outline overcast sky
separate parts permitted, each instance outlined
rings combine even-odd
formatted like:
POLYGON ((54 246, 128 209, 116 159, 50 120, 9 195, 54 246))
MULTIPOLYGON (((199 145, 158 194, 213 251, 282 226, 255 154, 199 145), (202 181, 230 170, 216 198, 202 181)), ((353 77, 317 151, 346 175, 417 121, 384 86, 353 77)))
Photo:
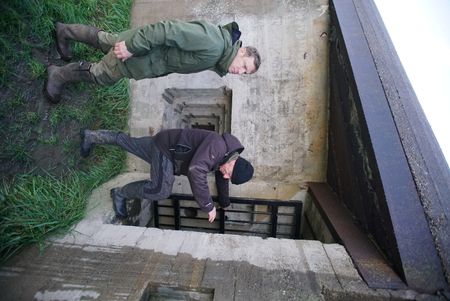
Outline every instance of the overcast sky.
POLYGON ((450 0, 373 0, 377 6, 396 49, 417 96, 443 151, 449 166, 450 166, 450 0))

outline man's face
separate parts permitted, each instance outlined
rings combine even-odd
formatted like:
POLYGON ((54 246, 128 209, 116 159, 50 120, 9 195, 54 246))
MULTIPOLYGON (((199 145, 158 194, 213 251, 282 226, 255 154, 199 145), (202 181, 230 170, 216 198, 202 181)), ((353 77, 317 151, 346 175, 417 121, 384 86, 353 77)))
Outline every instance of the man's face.
POLYGON ((230 179, 232 175, 235 163, 236 163, 236 160, 234 160, 220 166, 219 169, 222 172, 224 179, 230 179))
POLYGON ((252 57, 246 56, 246 48, 240 48, 228 69, 228 72, 232 74, 249 74, 254 73, 256 69, 254 63, 254 57, 252 57))

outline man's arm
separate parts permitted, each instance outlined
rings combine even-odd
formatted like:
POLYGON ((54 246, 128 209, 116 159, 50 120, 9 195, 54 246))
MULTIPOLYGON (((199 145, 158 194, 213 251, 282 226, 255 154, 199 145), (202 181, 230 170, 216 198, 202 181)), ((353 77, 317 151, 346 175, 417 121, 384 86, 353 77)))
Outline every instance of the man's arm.
POLYGON ((224 179, 222 172, 221 173, 218 169, 215 173, 216 188, 217 188, 219 203, 221 208, 225 208, 229 206, 230 205, 229 192, 229 181, 228 179, 224 179))
POLYGON ((188 177, 191 188, 193 194, 195 199, 199 205, 201 210, 208 213, 209 218, 209 222, 213 222, 215 218, 216 214, 216 209, 214 205, 210 194, 208 185, 207 181, 207 177, 208 169, 204 166, 198 165, 190 165, 187 177, 188 177))
POLYGON ((130 31, 126 32, 124 40, 116 43, 118 53, 124 57, 137 56, 144 55, 149 52, 152 48, 160 46, 176 47, 186 51, 196 51, 207 50, 213 47, 213 42, 218 36, 218 32, 215 27, 203 22, 184 22, 183 21, 163 21, 153 24, 146 25, 130 31))

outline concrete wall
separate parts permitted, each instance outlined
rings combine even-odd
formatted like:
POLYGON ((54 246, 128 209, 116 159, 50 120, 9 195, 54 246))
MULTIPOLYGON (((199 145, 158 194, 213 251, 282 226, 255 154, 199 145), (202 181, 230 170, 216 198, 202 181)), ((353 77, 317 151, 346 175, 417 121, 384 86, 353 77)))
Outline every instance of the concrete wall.
MULTIPOLYGON (((229 75, 222 78, 210 71, 189 75, 173 74, 163 78, 131 81, 132 91, 132 117, 129 122, 130 132, 133 136, 142 136, 157 131, 161 128, 164 105, 162 95, 165 88, 217 88, 225 86, 232 90, 232 119, 231 132, 240 139, 246 148, 243 155, 254 163, 256 180, 251 184, 241 185, 248 187, 246 195, 255 196, 250 192, 255 191, 253 184, 259 186, 259 198, 265 189, 272 190, 273 185, 295 185, 299 187, 284 197, 294 196, 306 181, 325 181, 326 172, 327 134, 328 60, 328 40, 329 20, 327 0, 299 1, 262 1, 258 0, 240 1, 220 1, 138 0, 134 2, 133 13, 134 27, 145 24, 174 18, 184 20, 205 19, 218 24, 224 24, 234 21, 239 23, 242 35, 243 46, 250 45, 257 47, 262 57, 262 65, 256 74, 243 76, 229 75)), ((130 156, 129 161, 129 171, 147 171, 149 166, 130 156)))

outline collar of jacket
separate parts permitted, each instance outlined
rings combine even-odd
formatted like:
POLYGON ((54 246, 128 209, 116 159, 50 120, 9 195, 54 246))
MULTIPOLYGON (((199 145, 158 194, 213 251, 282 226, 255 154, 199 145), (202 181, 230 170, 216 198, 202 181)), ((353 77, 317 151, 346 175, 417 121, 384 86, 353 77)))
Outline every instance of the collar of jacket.
POLYGON ((235 38, 239 38, 241 33, 240 33, 238 24, 236 22, 232 22, 224 26, 219 26, 222 32, 224 39, 224 51, 222 57, 216 65, 216 71, 220 76, 224 76, 228 73, 228 69, 236 55, 238 50, 242 46, 242 42, 238 39, 233 45, 232 40, 233 34, 235 38))
POLYGON ((221 27, 227 30, 230 34, 232 39, 232 44, 233 44, 237 41, 238 41, 241 35, 241 31, 239 29, 239 25, 235 22, 231 22, 221 27))

